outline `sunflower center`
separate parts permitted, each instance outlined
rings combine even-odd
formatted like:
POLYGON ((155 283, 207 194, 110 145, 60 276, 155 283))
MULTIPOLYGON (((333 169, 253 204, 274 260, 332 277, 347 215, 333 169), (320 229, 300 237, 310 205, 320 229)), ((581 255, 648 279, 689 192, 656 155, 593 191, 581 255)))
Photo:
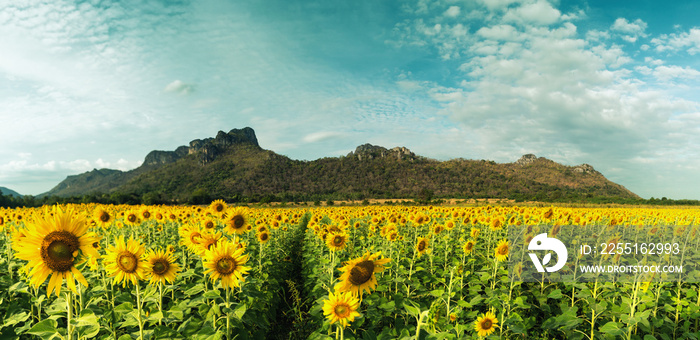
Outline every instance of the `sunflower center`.
POLYGON ((471 243, 467 243, 466 248, 467 251, 471 251, 473 247, 473 244, 471 243))
POLYGON ((170 266, 169 262, 167 260, 163 259, 158 259, 154 261, 152 268, 154 274, 161 276, 165 274, 169 270, 170 266))
POLYGON ((338 304, 340 305, 336 305, 334 309, 334 312, 338 318, 344 318, 348 317, 350 313, 350 307, 344 304, 338 304))
POLYGON ((344 242, 344 238, 342 236, 336 235, 333 240, 333 243, 335 246, 339 246, 343 244, 344 242))
POLYGON ((260 236, 260 238, 262 241, 266 241, 269 237, 270 236, 266 233, 262 233, 260 236))
POLYGON ((420 241, 417 248, 419 252, 421 252, 425 250, 426 246, 426 242, 424 241, 420 241))
POLYGON ((207 250, 211 250, 211 248, 215 243, 216 245, 217 240, 213 239, 212 239, 205 241, 204 244, 207 250))
POLYGON ((213 221, 207 221, 205 224, 205 228, 210 229, 211 229, 215 226, 214 225, 213 221))
POLYGON ((79 249, 79 241, 77 237, 68 231, 53 231, 44 237, 41 247, 41 256, 46 265, 53 271, 62 272, 69 271, 73 265, 73 253, 79 249))
POLYGON ((373 261, 369 260, 365 260, 365 261, 358 263, 350 270, 349 281, 354 285, 358 286, 363 284, 369 281, 373 275, 375 266, 373 261))
POLYGON ((234 215, 231 219, 233 228, 238 229, 242 228, 245 223, 243 216, 239 215, 234 215))
POLYGON ((219 274, 224 275, 228 275, 234 272, 237 267, 237 262, 232 257, 228 256, 219 259, 216 263, 216 270, 219 274))
POLYGON ((224 207, 222 206, 224 205, 218 204, 216 205, 215 206, 215 210, 216 212, 220 212, 223 211, 224 207))
POLYGON ((136 221, 136 216, 132 214, 131 214, 127 216, 128 221, 133 223, 134 222, 136 221))
POLYGON ((99 216, 100 221, 105 223, 109 221, 110 219, 110 215, 106 212, 102 212, 99 216))
POLYGON ((150 218, 151 215, 149 211, 144 211, 142 214, 143 217, 147 219, 150 218))
POLYGON ((493 324, 491 320, 492 319, 486 318, 481 322, 481 328, 484 330, 489 330, 492 326, 493 324))
POLYGON ((501 255, 507 255, 508 253, 508 246, 505 246, 505 245, 498 248, 498 254, 501 255))
POLYGON ((199 244, 201 241, 201 235, 199 232, 195 232, 190 235, 190 241, 194 244, 199 244))
POLYGON ((137 265, 137 260, 136 256, 132 253, 127 251, 124 251, 118 254, 116 263, 120 270, 126 273, 132 273, 136 271, 137 265))

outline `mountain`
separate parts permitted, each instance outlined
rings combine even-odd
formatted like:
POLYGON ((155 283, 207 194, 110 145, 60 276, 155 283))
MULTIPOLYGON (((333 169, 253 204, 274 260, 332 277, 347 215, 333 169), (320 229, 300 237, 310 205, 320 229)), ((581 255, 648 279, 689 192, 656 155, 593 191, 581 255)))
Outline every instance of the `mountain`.
POLYGON ((22 197, 22 195, 8 188, 4 187, 0 187, 0 193, 2 193, 2 195, 7 196, 22 197))
POLYGON ((323 158, 311 161, 294 160, 260 147, 253 129, 247 127, 243 129, 234 129, 227 133, 220 131, 216 137, 193 141, 172 151, 151 151, 140 167, 127 172, 103 169, 69 177, 44 195, 77 196, 88 194, 109 194, 180 202, 221 198, 231 201, 265 199, 297 200, 442 197, 467 198, 480 197, 548 200, 570 200, 596 197, 619 198, 640 198, 624 187, 608 180, 590 165, 566 166, 547 159, 529 154, 512 163, 496 163, 492 161, 458 159, 439 161, 417 155, 404 147, 387 148, 368 144, 361 145, 345 156, 323 158))

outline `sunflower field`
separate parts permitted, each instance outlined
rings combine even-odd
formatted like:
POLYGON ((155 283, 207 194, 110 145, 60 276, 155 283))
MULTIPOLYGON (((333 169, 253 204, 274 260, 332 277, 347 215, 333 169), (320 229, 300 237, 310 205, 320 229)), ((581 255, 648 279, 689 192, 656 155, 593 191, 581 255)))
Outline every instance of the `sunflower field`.
POLYGON ((609 339, 695 339, 700 337, 700 285, 695 282, 518 282, 509 274, 508 259, 511 249, 507 237, 508 226, 543 225, 681 226, 695 236, 700 210, 685 208, 601 207, 467 206, 463 207, 387 206, 265 208, 235 207, 217 199, 208 206, 65 205, 36 208, 0 209, 0 339, 471 339, 490 338, 523 339, 534 338, 609 339))

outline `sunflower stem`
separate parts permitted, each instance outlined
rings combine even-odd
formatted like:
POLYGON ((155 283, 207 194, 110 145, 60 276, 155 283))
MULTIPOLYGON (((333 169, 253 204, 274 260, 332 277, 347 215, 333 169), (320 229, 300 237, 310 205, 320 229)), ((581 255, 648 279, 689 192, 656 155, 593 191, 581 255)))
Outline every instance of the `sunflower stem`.
MULTIPOLYGON (((111 326, 112 334, 114 339, 117 339, 116 335, 115 318, 114 311, 115 307, 114 296, 114 286, 113 282, 110 282, 110 299, 112 310, 111 314, 110 312, 111 317, 111 321, 110 326, 111 326)), ((101 274, 102 276, 103 285, 106 287, 106 278, 105 273, 103 270, 101 274)))
POLYGON ((264 245, 261 241, 259 244, 260 248, 258 266, 259 264, 259 272, 262 273, 262 262, 264 247, 264 245))
POLYGON ((491 287, 492 290, 495 289, 496 281, 497 274, 498 264, 499 261, 495 258, 494 259, 494 268, 493 279, 491 287))
POLYGON ((410 297, 410 282, 413 271, 413 266, 415 261, 417 249, 414 249, 413 255, 411 260, 409 268, 408 279, 406 282, 407 293, 407 297, 410 297))
POLYGON ((329 274, 330 280, 329 287, 333 287, 334 278, 332 277, 334 276, 333 274, 335 258, 335 253, 334 251, 330 251, 330 257, 329 274))
POLYGON ((66 334, 67 332, 67 340, 72 340, 72 331, 73 331, 71 322, 72 318, 72 305, 71 307, 72 299, 72 291, 69 290, 66 296, 67 319, 66 334))
POLYGON ((227 286, 226 291, 226 306, 227 310, 226 317, 226 337, 227 339, 231 339, 230 315, 231 312, 230 307, 230 292, 231 288, 227 286))
POLYGON ((139 339, 144 340, 143 329, 142 310, 140 289, 140 285, 138 281, 137 280, 136 287, 137 309, 137 313, 139 328, 139 339))
POLYGON ((82 293, 82 289, 81 286, 83 285, 78 282, 77 287, 77 292, 79 299, 78 298, 79 305, 79 309, 77 309, 77 313, 75 314, 80 314, 82 311, 84 307, 84 298, 82 293))
MULTIPOLYGON (((159 311, 161 314, 162 317, 163 313, 163 305, 162 307, 163 301, 163 283, 159 281, 158 283, 159 293, 159 300, 158 305, 159 311)), ((162 318, 160 318, 159 321, 159 325, 162 325, 162 318)))

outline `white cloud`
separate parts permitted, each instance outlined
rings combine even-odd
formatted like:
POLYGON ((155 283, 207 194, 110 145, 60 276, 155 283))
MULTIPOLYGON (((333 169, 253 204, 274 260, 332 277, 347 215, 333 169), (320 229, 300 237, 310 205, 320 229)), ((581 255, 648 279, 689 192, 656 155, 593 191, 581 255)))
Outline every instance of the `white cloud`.
POLYGON ((520 34, 512 25, 505 24, 501 24, 490 27, 483 27, 479 29, 476 33, 476 35, 489 39, 495 40, 512 41, 516 41, 521 39, 520 34))
POLYGON ((633 23, 624 18, 618 18, 611 27, 611 30, 634 35, 639 35, 643 34, 647 27, 646 23, 640 19, 636 19, 633 23))
POLYGON ((674 65, 672 66, 658 66, 654 69, 653 74, 656 78, 663 82, 667 82, 675 79, 675 80, 700 79, 700 71, 694 69, 688 66, 684 67, 674 65))
POLYGON ((182 95, 186 95, 192 93, 194 90, 194 85, 189 84, 185 83, 180 80, 175 80, 167 85, 164 89, 165 92, 176 93, 182 95))
POLYGON ((525 4, 507 11, 503 19, 507 22, 512 22, 524 24, 549 25, 556 23, 560 19, 561 13, 558 9, 553 8, 549 2, 544 0, 539 0, 533 3, 525 4))
POLYGON ((344 136, 345 134, 340 132, 330 131, 321 131, 305 135, 302 140, 307 143, 315 143, 325 141, 330 139, 337 138, 344 136))
POLYGON ((451 6, 444 12, 444 16, 453 18, 458 16, 459 15, 461 10, 459 6, 451 6))
POLYGON ((522 0, 478 0, 479 2, 490 10, 498 10, 506 8, 510 5, 514 3, 520 2, 522 0))
POLYGON ((598 42, 606 40, 610 38, 610 35, 608 31, 593 30, 589 30, 586 34, 586 40, 589 41, 598 42))
POLYGON ((668 35, 661 35, 660 37, 652 39, 652 44, 656 45, 656 50, 660 52, 669 51, 678 52, 676 51, 685 50, 688 54, 693 55, 700 53, 700 28, 694 27, 687 32, 675 33, 668 35))
POLYGON ((621 34, 622 39, 631 43, 636 42, 639 37, 646 37, 647 35, 645 32, 648 24, 640 19, 636 19, 633 23, 624 18, 618 18, 613 24, 610 28, 612 32, 613 31, 621 34))

